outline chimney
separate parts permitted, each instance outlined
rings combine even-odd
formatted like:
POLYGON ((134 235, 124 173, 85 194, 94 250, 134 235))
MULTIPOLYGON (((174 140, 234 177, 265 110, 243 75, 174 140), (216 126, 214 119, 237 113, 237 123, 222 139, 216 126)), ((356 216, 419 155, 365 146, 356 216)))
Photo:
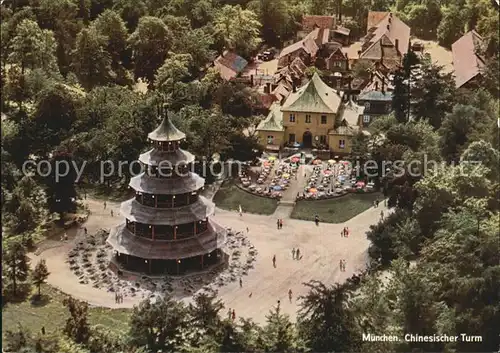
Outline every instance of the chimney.
POLYGON ((398 53, 399 51, 399 40, 397 39, 395 39, 395 47, 397 51, 398 53))
POLYGON ((385 87, 385 79, 383 75, 382 77, 382 85, 381 89, 382 93, 384 93, 385 87))
POLYGON ((378 81, 376 81, 375 84, 375 91, 378 91, 378 81))
POLYGON ((250 75, 250 82, 252 88, 254 85, 254 76, 252 75, 250 75))
POLYGON ((373 71, 370 71, 370 81, 372 81, 374 76, 374 75, 373 71))
POLYGON ((292 85, 293 93, 297 92, 296 91, 296 85, 294 81, 293 80, 292 85))
POLYGON ((280 102, 280 105, 283 105, 286 100, 286 98, 287 97, 283 96, 280 102))
POLYGON ((270 85, 271 85, 270 83, 266 83, 266 86, 264 88, 264 93, 269 94, 270 92, 270 85))

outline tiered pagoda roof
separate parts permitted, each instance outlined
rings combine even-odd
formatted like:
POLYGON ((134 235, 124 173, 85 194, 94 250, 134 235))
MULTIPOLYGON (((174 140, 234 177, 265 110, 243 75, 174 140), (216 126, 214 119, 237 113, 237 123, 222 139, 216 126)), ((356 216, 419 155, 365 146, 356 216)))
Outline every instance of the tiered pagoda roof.
POLYGON ((144 259, 145 264, 152 260, 167 264, 174 259, 175 264, 180 264, 183 258, 192 261, 193 257, 202 256, 201 264, 203 268, 203 258, 224 245, 226 237, 226 230, 208 218, 214 213, 215 207, 213 202, 199 195, 205 180, 195 173, 184 170, 180 173, 175 168, 179 165, 190 166, 196 158, 189 152, 181 149, 180 145, 187 136, 175 127, 167 115, 158 127, 147 135, 153 147, 139 156, 139 161, 146 167, 146 171, 130 179, 129 186, 136 191, 136 197, 121 203, 120 213, 126 218, 126 223, 112 229, 107 241, 119 255, 129 256, 135 260, 144 259), (166 175, 151 173, 151 168, 158 167, 161 171, 164 166, 171 170, 172 175, 166 175))

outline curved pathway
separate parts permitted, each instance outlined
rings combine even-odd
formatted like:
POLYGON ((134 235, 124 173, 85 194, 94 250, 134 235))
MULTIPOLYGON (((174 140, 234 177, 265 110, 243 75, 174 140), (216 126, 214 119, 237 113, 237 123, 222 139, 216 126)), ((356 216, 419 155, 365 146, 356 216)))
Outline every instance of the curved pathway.
MULTIPOLYGON (((388 212, 382 205, 377 208, 371 208, 343 224, 321 224, 317 226, 312 222, 290 219, 285 213, 282 217, 284 221, 283 230, 276 229, 276 214, 269 216, 243 214, 217 209, 214 218, 222 225, 237 231, 245 231, 248 226, 248 238, 258 251, 257 260, 247 276, 242 277, 244 287, 240 288, 238 281, 219 288, 219 296, 229 308, 235 309, 237 316, 250 317, 261 324, 271 308, 280 300, 282 310, 295 318, 298 307, 297 296, 306 294, 307 290, 303 283, 313 279, 329 284, 342 281, 365 268, 367 261, 367 250, 369 243, 365 234, 370 225, 377 223, 380 218, 380 211, 388 212), (303 258, 299 260, 292 260, 291 248, 299 248, 303 258), (339 272, 339 259, 345 259, 347 264, 347 272, 339 272), (341 237, 340 233, 344 226, 349 227, 351 235, 347 238, 341 237), (293 291, 293 301, 288 301, 288 289, 293 291), (276 254, 276 269, 272 264, 272 256, 276 254)), ((88 301, 90 305, 109 307, 131 307, 139 302, 142 298, 124 298, 124 303, 116 304, 112 293, 86 285, 80 284, 66 262, 68 252, 74 247, 77 229, 68 233, 70 240, 55 248, 51 248, 38 255, 30 254, 34 262, 39 258, 45 258, 50 272, 48 283, 79 299, 88 301)), ((122 217, 118 215, 119 204, 108 201, 106 211, 101 201, 90 199, 86 201, 92 213, 85 225, 91 234, 102 228, 109 228, 123 221, 122 217), (112 208, 115 216, 111 217, 110 212, 112 208)))

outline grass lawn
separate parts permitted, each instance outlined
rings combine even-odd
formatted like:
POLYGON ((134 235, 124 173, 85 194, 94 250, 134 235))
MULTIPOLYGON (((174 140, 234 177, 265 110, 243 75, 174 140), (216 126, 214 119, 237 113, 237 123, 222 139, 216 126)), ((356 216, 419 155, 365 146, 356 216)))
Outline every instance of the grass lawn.
MULTIPOLYGON (((61 331, 69 314, 67 308, 63 306, 64 294, 49 285, 42 285, 41 291, 43 298, 40 304, 32 304, 30 298, 18 303, 8 303, 3 307, 2 314, 2 335, 8 330, 16 330, 19 322, 26 329, 35 334, 39 332, 43 326, 47 332, 61 331)), ((97 325, 101 325, 118 334, 125 333, 128 329, 129 316, 132 310, 128 309, 113 309, 89 307, 89 324, 92 326, 97 325)), ((36 293, 36 289, 34 287, 32 295, 36 293)))
POLYGON ((240 205, 241 205, 243 212, 268 215, 273 214, 277 207, 277 201, 269 198, 256 196, 242 190, 235 185, 230 183, 228 183, 223 185, 215 195, 213 200, 218 208, 229 210, 238 211, 240 205))
POLYGON ((331 223, 341 223, 350 219, 371 207, 376 199, 383 200, 383 194, 379 193, 367 193, 365 194, 349 194, 335 199, 311 201, 298 201, 293 209, 291 217, 297 219, 314 221, 314 216, 317 214, 322 222, 331 223))

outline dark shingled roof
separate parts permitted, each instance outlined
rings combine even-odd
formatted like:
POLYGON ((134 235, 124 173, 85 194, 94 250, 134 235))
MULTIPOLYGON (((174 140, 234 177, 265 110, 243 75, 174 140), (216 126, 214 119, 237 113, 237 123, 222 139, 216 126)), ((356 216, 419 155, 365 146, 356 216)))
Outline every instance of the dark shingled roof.
POLYGON ((165 151, 158 150, 154 148, 142 154, 139 157, 139 161, 147 165, 154 166, 158 166, 163 161, 165 167, 174 167, 182 163, 187 164, 194 162, 195 158, 190 152, 179 149, 173 152, 165 151))
POLYGON ((177 240, 153 240, 137 236, 131 233, 123 224, 112 229, 107 240, 108 243, 119 253, 126 254, 146 259, 158 259, 173 260, 187 258, 206 254, 224 246, 226 241, 227 231, 216 223, 209 220, 209 226, 207 231, 195 237, 177 240))
POLYGON ((186 206, 175 208, 164 209, 145 206, 139 203, 137 200, 133 199, 128 200, 122 203, 120 208, 120 212, 123 216, 131 221, 145 224, 156 225, 171 225, 184 224, 206 219, 209 216, 213 214, 216 205, 211 201, 199 195, 199 199, 194 203, 186 206))
POLYGON ((136 191, 144 193, 160 195, 169 195, 189 193, 201 189, 204 185, 205 179, 194 173, 189 172, 189 174, 183 177, 173 178, 159 178, 150 176, 145 173, 139 175, 131 178, 129 185, 132 188, 136 191))
POLYGON ((148 138, 153 141, 166 142, 170 141, 170 142, 182 140, 186 138, 185 134, 177 129, 172 123, 168 116, 162 120, 160 125, 152 132, 148 134, 148 138))

